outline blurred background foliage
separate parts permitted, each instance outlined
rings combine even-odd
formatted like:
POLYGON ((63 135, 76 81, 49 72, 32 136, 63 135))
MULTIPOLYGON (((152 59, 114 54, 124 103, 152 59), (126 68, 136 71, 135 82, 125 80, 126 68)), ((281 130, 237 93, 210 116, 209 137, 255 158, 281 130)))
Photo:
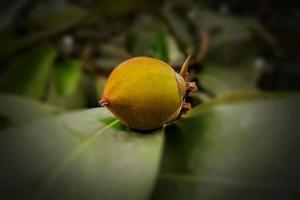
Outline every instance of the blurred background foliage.
POLYGON ((287 93, 299 94, 300 85, 300 59, 299 55, 300 31, 300 3, 295 1, 184 0, 13 0, 0 2, 0 128, 0 148, 1 168, 0 173, 1 195, 13 199, 19 195, 24 199, 82 199, 121 199, 167 199, 171 193, 173 199, 271 199, 283 199, 296 195, 300 196, 299 187, 300 174, 299 149, 299 95, 284 98, 287 93), (199 90, 186 99, 195 107, 187 117, 162 130, 158 130, 150 134, 140 134, 121 125, 104 109, 86 109, 97 107, 107 78, 115 66, 126 59, 136 56, 151 56, 169 63, 177 72, 188 55, 194 56, 190 69, 190 80, 196 81, 199 90))
POLYGON ((190 100, 195 105, 215 96, 227 94, 236 91, 275 90, 285 90, 296 89, 300 88, 299 77, 298 57, 295 51, 299 37, 299 26, 299 9, 291 4, 285 4, 279 1, 255 1, 250 3, 235 1, 208 0, 198 1, 187 0, 183 1, 127 0, 121 2, 113 0, 90 1, 72 0, 15 0, 7 2, 2 2, 0 37, 1 42, 0 53, 1 65, 0 92, 25 96, 55 106, 61 110, 77 109, 97 106, 97 100, 101 94, 106 78, 115 66, 125 59, 135 56, 146 55, 161 59, 171 64, 177 71, 188 54, 194 55, 195 61, 191 67, 191 79, 196 80, 200 89, 190 100), (286 37, 291 33, 294 37, 286 37))

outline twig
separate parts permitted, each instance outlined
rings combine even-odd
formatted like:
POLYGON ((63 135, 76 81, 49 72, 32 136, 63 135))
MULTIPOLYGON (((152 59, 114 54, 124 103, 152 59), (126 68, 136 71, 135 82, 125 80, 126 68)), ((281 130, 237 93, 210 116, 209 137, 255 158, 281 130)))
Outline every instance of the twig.
POLYGON ((199 33, 200 42, 199 43, 198 51, 197 51, 193 60, 193 64, 197 63, 201 63, 205 57, 207 55, 210 43, 211 35, 211 31, 209 30, 204 30, 199 33))
MULTIPOLYGON (((212 30, 206 30, 199 32, 198 37, 200 38, 198 39, 199 43, 198 48, 197 46, 196 51, 189 59, 189 65, 193 65, 199 63, 201 63, 205 57, 207 55, 208 51, 210 45, 211 35, 212 30)), ((184 66, 177 64, 172 67, 175 69, 181 69, 182 72, 184 66)), ((180 73, 181 75, 181 72, 180 73)))

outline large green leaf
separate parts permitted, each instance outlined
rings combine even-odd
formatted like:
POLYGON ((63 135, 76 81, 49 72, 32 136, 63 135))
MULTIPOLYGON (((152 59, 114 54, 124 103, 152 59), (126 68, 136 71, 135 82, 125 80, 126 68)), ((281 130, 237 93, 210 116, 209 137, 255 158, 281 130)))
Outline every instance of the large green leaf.
POLYGON ((47 47, 36 48, 27 53, 16 60, 7 70, 5 74, 1 77, 0 84, 0 91, 2 92, 22 95, 30 97, 36 99, 40 99, 45 95, 46 84, 50 74, 52 64, 56 56, 56 52, 54 48, 47 47))
POLYGON ((2 127, 0 124, 0 129, 9 125, 14 126, 27 123, 33 121, 38 120, 43 118, 47 118, 53 115, 58 111, 55 108, 48 105, 37 102, 27 98, 24 98, 16 96, 0 94, 0 123, 3 124, 2 127), (3 122, 4 124, 4 122, 8 123, 4 126, 3 122))
POLYGON ((300 96, 288 96, 273 97, 268 95, 263 98, 255 97, 255 95, 243 96, 238 95, 219 99, 202 105, 191 112, 190 116, 166 129, 166 144, 159 177, 153 199, 273 199, 300 199, 300 148, 299 144, 300 138, 300 130, 299 126, 300 120, 300 96))
POLYGON ((104 109, 94 109, 66 114, 50 120, 45 120, 17 128, 2 131, 0 135, 0 148, 1 168, 0 172, 1 198, 6 199, 60 199, 64 200, 69 199, 147 199, 152 189, 158 168, 163 139, 163 135, 161 130, 146 134, 132 131, 123 126, 104 109))

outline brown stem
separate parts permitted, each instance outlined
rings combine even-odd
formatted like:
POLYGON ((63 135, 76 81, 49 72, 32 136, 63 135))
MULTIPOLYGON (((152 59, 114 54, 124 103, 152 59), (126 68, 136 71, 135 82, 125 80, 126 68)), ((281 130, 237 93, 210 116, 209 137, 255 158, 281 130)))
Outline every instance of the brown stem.
MULTIPOLYGON (((200 32, 198 38, 199 36, 199 45, 196 51, 192 57, 193 58, 187 58, 190 59, 189 64, 190 65, 192 65, 196 63, 201 63, 205 57, 207 55, 210 43, 211 37, 211 32, 215 31, 214 30, 215 29, 209 30, 202 31, 200 32)), ((181 65, 176 65, 176 64, 172 67, 175 69, 181 69, 182 72, 183 69, 183 65, 181 68, 181 65)), ((179 73, 182 75, 181 72, 179 73)))
POLYGON ((208 51, 210 43, 211 31, 209 30, 204 30, 199 33, 200 42, 197 53, 195 54, 195 58, 193 64, 196 63, 201 63, 204 58, 206 55, 208 51))

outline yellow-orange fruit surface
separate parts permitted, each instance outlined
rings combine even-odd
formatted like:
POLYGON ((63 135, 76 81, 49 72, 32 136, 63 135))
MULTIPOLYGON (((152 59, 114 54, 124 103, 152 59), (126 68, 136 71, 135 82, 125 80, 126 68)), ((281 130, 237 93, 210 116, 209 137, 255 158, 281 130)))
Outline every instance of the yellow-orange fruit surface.
POLYGON ((127 126, 133 129, 146 131, 158 128, 172 119, 177 116, 181 108, 183 92, 184 93, 178 82, 182 82, 183 79, 167 64, 165 62, 149 57, 136 57, 125 61, 120 64, 113 70, 108 79, 105 87, 103 95, 101 100, 109 103, 106 106, 119 120, 127 126), (181 81, 177 81, 179 77, 181 81))

